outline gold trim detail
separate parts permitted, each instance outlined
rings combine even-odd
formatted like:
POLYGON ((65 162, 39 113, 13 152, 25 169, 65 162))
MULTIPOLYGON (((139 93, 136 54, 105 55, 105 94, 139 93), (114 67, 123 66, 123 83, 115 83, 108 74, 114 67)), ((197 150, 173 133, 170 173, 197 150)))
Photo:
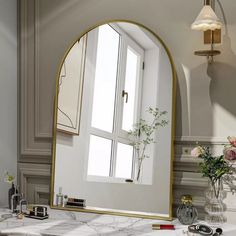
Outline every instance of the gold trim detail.
POLYGON ((103 21, 89 28, 78 37, 73 42, 67 50, 63 58, 60 63, 58 71, 56 77, 56 87, 54 103, 54 116, 53 131, 52 162, 52 170, 50 192, 50 207, 53 209, 73 211, 83 212, 87 212, 99 214, 105 214, 122 216, 142 218, 148 219, 173 220, 172 214, 173 192, 173 177, 174 177, 173 173, 174 151, 174 144, 175 130, 176 114, 175 116, 176 108, 176 82, 177 78, 176 71, 173 58, 168 48, 162 39, 152 30, 140 23, 134 21, 117 19, 113 19, 111 20, 103 21), (172 89, 172 116, 171 139, 171 148, 170 171, 170 183, 169 200, 170 198, 169 207, 169 216, 154 215, 146 214, 141 214, 117 212, 106 210, 80 209, 62 207, 58 207, 53 205, 54 195, 54 182, 55 170, 56 148, 56 144, 57 122, 57 115, 58 93, 58 88, 60 73, 61 68, 66 57, 70 50, 77 41, 87 33, 97 27, 101 25, 115 22, 124 22, 134 24, 145 29, 146 30, 156 37, 164 48, 169 58, 172 70, 172 76, 173 80, 172 89))
POLYGON ((210 30, 204 31, 204 44, 220 44, 221 42, 221 29, 217 29, 213 31, 210 30))
POLYGON ((183 195, 181 198, 181 202, 184 204, 188 203, 192 203, 192 196, 190 195, 183 195))
POLYGON ((212 57, 220 54, 221 52, 218 50, 198 50, 200 51, 195 51, 194 54, 198 56, 203 56, 212 57))

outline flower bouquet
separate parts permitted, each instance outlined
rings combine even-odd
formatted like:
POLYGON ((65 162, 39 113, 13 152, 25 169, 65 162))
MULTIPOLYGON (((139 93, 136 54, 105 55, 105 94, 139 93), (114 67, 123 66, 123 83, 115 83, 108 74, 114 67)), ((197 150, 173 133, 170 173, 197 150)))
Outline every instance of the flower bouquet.
POLYGON ((199 167, 203 177, 207 177, 209 181, 209 188, 205 192, 206 199, 205 210, 208 214, 207 214, 205 219, 208 223, 213 224, 218 224, 226 222, 226 218, 223 214, 226 208, 225 203, 224 205, 223 200, 226 196, 226 193, 223 188, 223 181, 226 176, 231 176, 235 171, 232 165, 236 159, 236 137, 227 137, 229 143, 225 145, 223 150, 223 154, 218 156, 213 156, 211 152, 209 147, 201 146, 201 145, 194 148, 191 152, 192 156, 201 158, 203 162, 200 162, 199 167))

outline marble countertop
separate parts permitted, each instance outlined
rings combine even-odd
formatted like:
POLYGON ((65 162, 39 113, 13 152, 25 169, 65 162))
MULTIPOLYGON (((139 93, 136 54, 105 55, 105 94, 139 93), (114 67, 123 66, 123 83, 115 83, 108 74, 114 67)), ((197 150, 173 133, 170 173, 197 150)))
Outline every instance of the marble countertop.
MULTIPOLYGON (((163 236, 179 236, 183 235, 188 236, 187 231, 186 233, 187 226, 182 226, 178 224, 178 221, 173 221, 172 224, 175 224, 178 229, 174 230, 152 230, 152 223, 171 223, 166 221, 153 220, 106 215, 100 215, 96 214, 67 211, 48 209, 49 219, 45 220, 40 220, 25 218, 21 220, 14 217, 0 222, 0 235, 11 235, 18 236, 16 235, 35 236, 76 236, 80 235, 87 236, 150 236, 158 235, 163 236)), ((236 225, 231 225, 225 224, 223 228, 224 232, 223 236, 236 236, 236 225)), ((0 216, 3 214, 9 213, 9 210, 0 208, 0 216)))

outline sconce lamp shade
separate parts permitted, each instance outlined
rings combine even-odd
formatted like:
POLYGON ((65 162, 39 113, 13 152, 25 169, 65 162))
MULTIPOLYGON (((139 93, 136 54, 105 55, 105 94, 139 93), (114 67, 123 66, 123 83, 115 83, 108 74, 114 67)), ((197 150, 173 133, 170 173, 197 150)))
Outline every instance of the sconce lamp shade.
POLYGON ((194 22, 192 23, 191 28, 194 30, 204 30, 202 31, 211 30, 220 29, 222 25, 220 21, 213 10, 210 5, 205 5, 202 9, 201 11, 194 22))

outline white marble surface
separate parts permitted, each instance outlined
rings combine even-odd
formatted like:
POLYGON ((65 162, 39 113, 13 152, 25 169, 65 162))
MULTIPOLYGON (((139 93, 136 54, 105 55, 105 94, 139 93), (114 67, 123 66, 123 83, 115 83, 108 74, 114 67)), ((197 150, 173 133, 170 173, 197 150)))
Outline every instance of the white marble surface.
MULTIPOLYGON (((16 235, 33 236, 80 236, 78 235, 87 236, 152 236, 156 235, 165 236, 179 236, 183 235, 187 236, 189 235, 183 231, 186 231, 186 226, 180 226, 177 221, 173 221, 172 224, 175 224, 178 229, 174 230, 169 230, 153 231, 151 225, 154 223, 170 223, 162 221, 134 218, 105 215, 100 215, 88 213, 82 213, 76 212, 55 210, 49 209, 50 218, 44 221, 27 218, 20 220, 15 218, 10 218, 0 223, 0 235, 11 235, 18 236, 16 235)), ((223 228, 225 236, 236 236, 236 225, 231 225, 225 224, 223 228)), ((10 211, 5 209, 0 209, 0 216, 5 213, 10 211)))

